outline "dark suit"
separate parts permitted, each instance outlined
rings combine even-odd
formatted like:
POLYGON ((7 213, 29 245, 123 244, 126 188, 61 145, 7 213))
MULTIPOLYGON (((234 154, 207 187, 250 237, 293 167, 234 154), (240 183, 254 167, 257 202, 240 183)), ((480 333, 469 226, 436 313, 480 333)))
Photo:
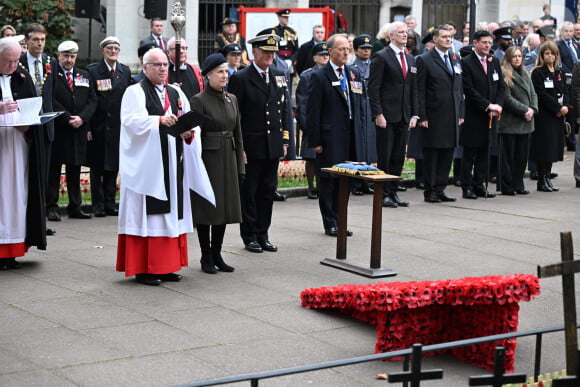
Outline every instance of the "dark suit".
POLYGON ((459 144, 464 146, 461 167, 461 180, 463 189, 474 189, 478 191, 483 190, 483 183, 486 179, 488 164, 488 154, 498 131, 496 130, 497 119, 493 121, 493 126, 490 134, 489 123, 489 113, 486 108, 491 104, 503 105, 505 90, 505 85, 499 61, 494 57, 486 57, 487 75, 477 54, 473 53, 462 59, 463 87, 465 98, 465 121, 462 126, 459 144))
POLYGON ((327 173, 321 173, 319 168, 328 167, 354 158, 354 133, 361 124, 361 109, 363 94, 363 81, 358 71, 353 72, 349 67, 345 65, 344 76, 348 81, 348 102, 343 92, 336 73, 329 62, 326 66, 312 72, 309 84, 309 94, 306 118, 306 130, 310 148, 321 146, 323 151, 317 155, 319 205, 325 230, 337 227, 338 207, 338 181, 327 173))
MULTIPOLYGON (((55 79, 53 72, 57 65, 57 61, 46 54, 42 53, 41 63, 43 78, 43 83, 39 89, 37 84, 37 89, 41 94, 43 102, 42 107, 42 112, 53 112, 54 85, 55 79)), ((44 153, 46 160, 46 171, 45 177, 48 173, 49 164, 51 157, 51 145, 54 139, 54 121, 51 120, 43 126, 44 138, 43 142, 45 147, 44 153)), ((28 65, 28 58, 26 53, 21 55, 19 60, 21 68, 28 73, 31 74, 31 78, 34 78, 34 72, 30 73, 28 65)))
MULTIPOLYGON (((456 69, 451 75, 437 50, 433 49, 421 55, 416 58, 417 68, 417 84, 419 115, 419 122, 428 121, 428 128, 421 127, 421 136, 423 148, 424 168, 425 198, 434 193, 440 195, 447 186, 454 148, 457 144, 458 132, 458 120, 463 117, 464 111, 463 89, 461 75, 456 69)), ((457 69, 455 60, 451 57, 449 59, 453 68, 457 69)))
POLYGON ((111 73, 103 59, 88 66, 88 70, 93 81, 97 97, 97 107, 90 124, 93 140, 88 142, 87 159, 88 164, 91 168, 91 191, 93 211, 111 210, 115 209, 116 181, 119 165, 120 114, 121 100, 126 88, 130 85, 131 75, 129 67, 118 62, 116 63, 115 76, 111 79, 111 73))
MULTIPOLYGON (((573 73, 574 64, 574 59, 572 58, 572 54, 566 42, 562 39, 557 42, 560 54, 561 69, 565 76, 573 73)), ((575 117, 577 116, 574 106, 569 106, 569 112, 566 116, 566 121, 570 124, 571 128, 576 128, 575 117)), ((566 144, 569 148, 575 147, 576 143, 576 138, 575 134, 576 130, 572 130, 572 133, 566 139, 566 144)), ((576 58, 580 60, 580 48, 577 42, 571 39, 571 44, 576 53, 576 58)), ((566 93, 571 95, 571 89, 572 77, 566 77, 566 93)))
POLYGON ((49 169, 47 195, 46 199, 47 209, 56 209, 59 195, 59 187, 62 163, 66 164, 66 177, 69 200, 68 213, 79 211, 81 206, 80 175, 81 165, 86 163, 87 135, 90 125, 90 121, 96 109, 96 92, 88 71, 76 68, 72 68, 72 74, 74 86, 72 91, 69 87, 65 71, 59 66, 56 70, 55 92, 54 107, 56 111, 63 111, 64 113, 55 119, 55 137, 52 147, 52 155, 49 169), (70 116, 80 116, 84 124, 78 128, 74 128, 69 124, 70 116))
MULTIPOLYGON (((369 98, 373 117, 383 114, 387 122, 386 128, 376 127, 377 140, 376 145, 378 160, 378 168, 389 174, 400 176, 403 167, 405 156, 405 151, 409 122, 413 116, 418 116, 417 83, 416 75, 417 69, 413 55, 405 54, 407 74, 403 77, 402 67, 395 52, 390 46, 381 50, 374 56, 370 67, 369 90, 369 98)), ((396 192, 397 182, 385 185, 385 194, 396 192)))
MULTIPOLYGON (((159 47, 159 42, 156 38, 154 40, 153 34, 150 34, 149 36, 145 38, 140 41, 139 46, 143 46, 143 45, 152 43, 159 47)), ((164 47, 160 47, 161 48, 165 51, 168 47, 168 39, 162 36, 161 35, 161 39, 163 40, 164 47)))
POLYGON ((244 147, 247 159, 245 180, 241 187, 242 222, 240 226, 241 236, 245 244, 255 241, 263 242, 268 240, 268 231, 271 221, 274 194, 277 181, 277 172, 279 160, 284 155, 283 146, 288 143, 288 137, 287 117, 292 113, 288 109, 285 101, 287 93, 286 76, 270 68, 268 69, 269 83, 268 85, 253 65, 249 66, 233 74, 228 82, 228 91, 237 97, 241 119, 241 124, 244 147))

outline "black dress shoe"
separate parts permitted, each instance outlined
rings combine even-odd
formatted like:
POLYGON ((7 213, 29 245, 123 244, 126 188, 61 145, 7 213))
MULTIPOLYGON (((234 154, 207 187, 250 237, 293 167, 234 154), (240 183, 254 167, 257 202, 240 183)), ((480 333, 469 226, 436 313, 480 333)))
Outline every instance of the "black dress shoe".
POLYGON ((515 192, 519 195, 526 195, 530 193, 531 192, 525 189, 522 190, 516 190, 515 192))
POLYGON ((398 205, 396 201, 394 200, 390 194, 386 194, 388 195, 383 198, 383 207, 396 208, 398 207, 398 205))
POLYGON ((442 201, 439 196, 436 192, 428 192, 430 193, 425 192, 424 195, 424 201, 430 203, 441 203, 442 201))
POLYGON ((407 191, 407 187, 400 185, 398 185, 396 190, 399 192, 405 192, 407 191))
POLYGON ((318 194, 316 189, 308 189, 307 195, 308 199, 318 199, 318 194))
POLYGON ((372 194, 374 193, 374 189, 367 185, 367 186, 362 189, 362 192, 365 194, 372 194))
POLYGON ((462 197, 465 199, 477 199, 478 197, 473 191, 472 189, 463 189, 463 192, 462 197))
POLYGON ((50 221, 60 221, 61 219, 56 209, 49 209, 47 212, 47 219, 50 221))
POLYGON ((458 179, 454 179, 454 180, 453 184, 458 187, 461 187, 462 185, 461 181, 458 179))
POLYGON ((273 200, 282 202, 287 200, 287 196, 282 194, 275 190, 273 200))
POLYGON ((15 258, 3 258, 5 259, 0 259, 0 271, 3 271, 11 269, 20 269, 22 265, 18 262, 17 262, 15 258))
POLYGON ((86 213, 79 209, 79 210, 69 212, 68 215, 69 218, 80 219, 90 219, 91 217, 90 215, 86 213))
POLYGON ((416 182, 415 188, 422 190, 425 190, 425 184, 422 182, 418 182, 417 184, 416 182))
POLYGON ((155 275, 162 281, 175 282, 179 282, 182 278, 182 276, 178 274, 172 273, 166 273, 168 274, 163 274, 155 275))
POLYGON ((278 249, 278 247, 267 240, 263 241, 260 241, 258 242, 262 249, 263 250, 272 252, 276 252, 278 249))
POLYGON ((56 234, 56 230, 49 228, 47 228, 46 231, 46 235, 48 236, 52 236, 56 234))
MULTIPOLYGON (((331 227, 325 230, 325 234, 330 236, 337 237, 338 235, 338 228, 336 227, 331 227)), ((347 229, 347 233, 346 231, 347 237, 349 237, 353 235, 353 233, 352 231, 347 229)))
POLYGON ((262 253, 263 251, 262 246, 256 241, 251 241, 245 245, 245 249, 251 252, 256 253, 262 253))
POLYGON ((501 191, 502 195, 507 196, 515 196, 516 192, 513 190, 503 190, 501 191))
POLYGON ((530 172, 530 179, 533 180, 538 180, 539 176, 538 172, 537 171, 534 171, 530 172))
POLYGON ((554 178, 558 177, 558 173, 552 172, 550 174, 550 179, 554 179, 554 178))
POLYGON ((118 216, 118 210, 114 208, 108 208, 110 209, 105 209, 105 211, 106 215, 113 216, 118 216))
POLYGON ((356 196, 360 196, 364 195, 364 192, 360 189, 357 188, 352 190, 352 194, 356 196))
POLYGON ((409 206, 409 202, 401 200, 398 196, 396 192, 390 195, 391 197, 399 207, 407 207, 409 206))
POLYGON ((443 202, 455 202, 456 200, 456 198, 455 197, 451 197, 447 196, 445 192, 442 192, 438 194, 439 199, 443 202))
POLYGON ((94 212, 94 216, 97 217, 106 217, 106 212, 103 210, 95 210, 94 212))
POLYGON ((161 279, 158 278, 158 275, 155 275, 143 273, 141 274, 136 274, 135 277, 136 282, 147 285, 154 286, 159 286, 161 283, 161 279))
POLYGON ((496 194, 491 192, 486 191, 485 188, 475 188, 474 190, 475 194, 479 197, 492 198, 496 196, 496 194))

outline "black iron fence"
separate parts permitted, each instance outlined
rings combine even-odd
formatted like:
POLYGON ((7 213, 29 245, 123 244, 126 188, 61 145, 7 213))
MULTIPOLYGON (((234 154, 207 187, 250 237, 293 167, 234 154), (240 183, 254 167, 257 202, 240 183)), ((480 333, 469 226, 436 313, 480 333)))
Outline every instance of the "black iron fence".
MULTIPOLYGON (((192 387, 211 386, 248 381, 251 383, 251 387, 257 387, 260 380, 316 371, 333 368, 346 366, 378 360, 385 360, 404 356, 403 367, 404 372, 409 370, 409 360, 413 350, 410 348, 402 350, 326 362, 269 371, 252 373, 195 382, 191 382, 173 385, 170 387, 192 387)), ((542 343, 542 338, 544 334, 559 332, 564 331, 564 326, 558 326, 511 333, 501 334, 431 345, 422 347, 422 352, 426 353, 450 350, 450 349, 520 337, 535 336, 534 380, 537 381, 540 374, 542 343)), ((580 329, 580 323, 576 326, 580 329)), ((404 382, 405 387, 408 384, 404 382)))

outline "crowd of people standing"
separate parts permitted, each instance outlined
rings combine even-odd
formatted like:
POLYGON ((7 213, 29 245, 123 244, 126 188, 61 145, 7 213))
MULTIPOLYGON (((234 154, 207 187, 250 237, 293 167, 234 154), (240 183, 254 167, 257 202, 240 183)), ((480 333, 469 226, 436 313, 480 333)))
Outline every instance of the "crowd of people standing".
MULTIPOLYGON (((68 218, 80 219, 119 215, 117 269, 149 286, 182 279, 176 272, 188 264, 187 234, 197 227, 202 271, 210 274, 235 271, 220 254, 227 224, 240 224, 240 235, 247 252, 277 252, 278 248, 269 238, 274 200, 286 200, 277 190, 279 160, 293 155, 296 137, 308 180, 308 198, 318 200, 325 235, 338 236, 338 186, 336 178, 320 170, 348 160, 376 165, 386 173, 400 176, 406 156, 416 159, 416 187, 424 190, 425 203, 455 202, 445 191, 452 171, 464 199, 492 198, 496 195, 487 185, 492 181, 503 196, 528 195, 523 176, 528 166, 540 192, 555 192, 553 163, 563 159, 564 147, 574 150, 580 90, 580 24, 562 23, 557 41, 556 19, 547 17, 533 22, 479 23, 472 41, 461 38, 453 21, 430 29, 421 37, 413 16, 382 26, 375 40, 368 33, 353 37, 339 32, 327 37, 324 25, 312 25, 312 39, 299 46, 297 32, 288 23, 291 9, 276 11, 280 23, 247 40, 237 31, 238 20, 225 18, 213 52, 198 66, 187 63, 188 42, 163 36, 163 22, 151 20, 151 34, 142 40, 137 53, 143 70, 135 76, 119 59, 121 40, 109 35, 99 43, 102 58, 85 69, 76 67, 79 45, 67 39, 59 44, 56 58, 44 52, 48 32, 38 23, 27 26, 22 37, 10 26, 3 27, 0 42, 1 142, 3 158, 0 175, 25 191, 17 195, 27 201, 2 201, 0 220, 0 270, 20 268, 15 258, 23 256, 30 246, 46 249, 46 236, 56 233, 45 223, 61 221, 58 205, 60 175, 64 163, 69 199, 68 218), (37 126, 10 126, 17 115, 16 99, 41 96, 43 112, 64 112, 53 121, 37 126), (81 208, 80 166, 90 166, 92 215, 81 208), (293 76, 297 81, 295 114, 299 136, 294 135, 292 99, 293 76), (121 177, 120 202, 116 203, 118 173, 121 177)), ((411 205, 397 194, 408 189, 394 182, 386 185, 382 206, 394 208, 411 205)), ((352 184, 351 194, 362 195, 374 192, 369 184, 352 184)), ((580 188, 580 154, 577 150, 574 171, 576 186, 580 188)), ((470 27, 466 21, 461 32, 467 38, 470 27)))

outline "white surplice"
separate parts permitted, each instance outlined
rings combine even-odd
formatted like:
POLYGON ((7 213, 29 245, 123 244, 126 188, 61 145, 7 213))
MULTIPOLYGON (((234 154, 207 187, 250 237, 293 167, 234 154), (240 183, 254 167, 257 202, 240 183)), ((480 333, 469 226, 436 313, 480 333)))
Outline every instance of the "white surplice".
MULTIPOLYGON (((171 196, 167 199, 164 183, 164 176, 159 129, 159 116, 150 116, 146 108, 146 98, 140 83, 127 88, 123 97, 121 107, 120 167, 121 183, 121 194, 119 206, 119 233, 144 237, 175 237, 193 231, 189 188, 215 204, 215 199, 208 176, 201 158, 201 141, 198 129, 191 144, 183 143, 183 164, 184 169, 183 186, 183 219, 178 219, 177 183, 176 178, 177 156, 174 142, 184 140, 168 135, 169 175, 169 191, 171 196), (165 214, 146 215, 146 195, 161 200, 170 200, 170 212, 165 214)), ((184 113, 190 110, 189 102, 179 88, 174 88, 179 92, 184 113)), ((172 113, 170 106, 166 114, 172 113)))

